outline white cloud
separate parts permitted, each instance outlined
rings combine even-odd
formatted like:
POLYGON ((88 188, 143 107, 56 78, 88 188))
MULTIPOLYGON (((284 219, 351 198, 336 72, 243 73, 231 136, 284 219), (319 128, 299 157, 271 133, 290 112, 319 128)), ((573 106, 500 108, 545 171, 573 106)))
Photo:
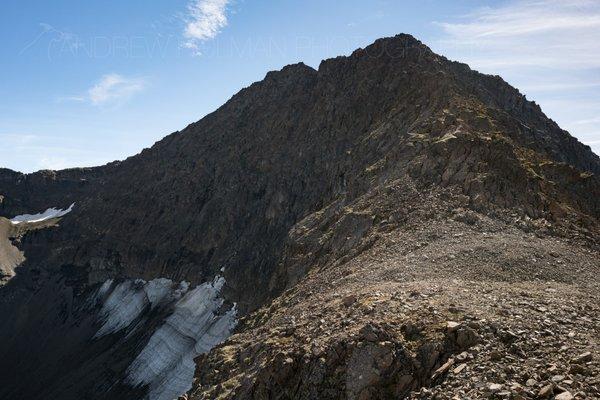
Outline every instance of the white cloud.
POLYGON ((53 170, 60 170, 69 167, 69 163, 66 159, 62 157, 49 156, 41 159, 38 164, 36 169, 53 170))
POLYGON ((145 83, 143 79, 135 78, 126 78, 118 74, 106 74, 101 78, 99 82, 89 89, 87 97, 92 104, 97 105, 101 105, 110 102, 124 101, 144 89, 145 83))
POLYGON ((42 169, 48 169, 57 170, 77 166, 83 166, 100 165, 112 159, 111 155, 103 149, 89 148, 89 140, 82 140, 78 142, 71 137, 11 133, 0 133, 0 159, 2 163, 0 167, 9 168, 23 172, 32 172, 42 169))
POLYGON ((548 115, 582 141, 593 146, 594 151, 599 152, 598 132, 594 125, 600 112, 600 97, 598 93, 600 70, 600 0, 509 0, 497 6, 482 8, 454 20, 435 23, 442 29, 443 37, 432 47, 451 58, 465 62, 475 69, 485 73, 498 74, 536 101, 548 115))
POLYGON ((600 82, 587 81, 579 82, 564 82, 564 78, 562 82, 556 82, 538 83, 540 84, 532 83, 528 83, 521 87, 521 89, 529 91, 536 91, 540 92, 545 91, 566 91, 564 90, 572 91, 597 87, 600 87, 600 82))
POLYGON ((600 125, 600 117, 594 117, 596 118, 591 118, 583 120, 578 120, 573 122, 573 125, 600 125))
POLYGON ((196 54, 200 54, 199 49, 200 44, 216 37, 224 27, 226 27, 228 22, 227 17, 227 7, 231 0, 195 0, 188 5, 188 14, 187 21, 184 33, 186 40, 184 47, 194 50, 196 54))
POLYGON ((57 102, 80 102, 80 103, 88 101, 87 100, 87 96, 81 96, 76 95, 72 96, 62 96, 57 98, 57 102))
POLYGON ((580 69, 600 67, 600 2, 596 0, 524 0, 508 2, 503 6, 495 8, 484 8, 464 17, 460 22, 446 22, 438 23, 448 36, 442 43, 446 46, 467 51, 467 62, 478 65, 486 69, 497 67, 542 66, 549 68, 565 68, 580 69))
POLYGON ((38 136, 30 134, 10 134, 0 133, 0 141, 4 144, 10 146, 23 146, 28 145, 35 142, 38 138, 38 136))
POLYGON ((112 104, 120 104, 129 99, 134 95, 144 89, 147 85, 145 79, 141 78, 133 78, 125 77, 119 74, 111 73, 103 76, 84 93, 79 95, 64 96, 56 98, 58 102, 68 102, 89 103, 96 106, 100 106, 112 104))

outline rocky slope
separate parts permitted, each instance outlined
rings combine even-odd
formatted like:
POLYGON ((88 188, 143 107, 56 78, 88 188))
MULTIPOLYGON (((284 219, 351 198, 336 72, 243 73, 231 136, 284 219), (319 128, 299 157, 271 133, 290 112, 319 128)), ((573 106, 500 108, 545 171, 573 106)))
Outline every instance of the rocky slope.
POLYGON ((288 66, 243 90, 215 112, 127 160, 101 167, 24 175, 0 169, 0 213, 6 216, 77 204, 55 227, 26 234, 19 244, 27 259, 0 292, 0 311, 3 317, 0 334, 14 338, 0 346, 0 374, 11 378, 0 392, 42 398, 44 384, 63 398, 135 398, 153 384, 132 387, 125 377, 129 366, 178 306, 174 301, 164 303, 159 312, 145 306, 120 334, 110 336, 127 350, 115 357, 110 344, 92 338, 103 322, 89 307, 90 296, 108 280, 167 279, 201 285, 223 274, 224 310, 214 311, 220 319, 235 301, 241 319, 236 332, 224 345, 200 357, 191 398, 381 398, 413 396, 459 398, 535 396, 540 388, 564 398, 569 391, 581 398, 598 396, 597 286, 600 203, 600 158, 541 113, 541 109, 499 78, 483 75, 438 55, 407 34, 381 40, 348 56, 323 61, 317 70, 302 64, 288 66), (68 378, 57 379, 52 367, 32 368, 40 360, 64 360, 68 378), (19 357, 43 326, 54 339, 34 346, 28 358, 19 357), (84 362, 73 354, 87 348, 85 364, 90 372, 79 382, 73 373, 84 362), (39 381, 40 385, 15 384, 17 375, 39 381), (51 304, 43 319, 39 314, 40 303, 51 304), (585 361, 572 361, 587 350, 585 361))
MULTIPOLYGON (((423 195, 395 182, 386 185, 388 196, 407 205, 407 197, 414 197, 410 213, 398 227, 385 224, 362 238, 362 252, 315 267, 303 279, 266 307, 246 317, 240 324, 240 329, 226 343, 199 359, 194 388, 189 394, 191 399, 241 398, 264 399, 378 399, 401 398, 428 399, 513 399, 564 398, 594 399, 600 397, 599 286, 600 260, 596 251, 564 239, 541 234, 539 230, 523 229, 480 213, 466 211, 459 203, 443 201, 435 194, 423 195)), ((352 212, 366 213, 373 210, 353 207, 352 212)))

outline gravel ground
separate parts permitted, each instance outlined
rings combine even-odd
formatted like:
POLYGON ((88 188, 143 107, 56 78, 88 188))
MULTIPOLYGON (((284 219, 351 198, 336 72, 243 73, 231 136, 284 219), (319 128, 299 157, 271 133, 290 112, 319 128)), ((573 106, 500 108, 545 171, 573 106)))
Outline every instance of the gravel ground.
POLYGON ((200 360, 195 387, 189 394, 191 398, 332 398, 366 399, 377 398, 459 399, 497 398, 502 399, 600 399, 600 281, 600 258, 598 252, 570 240, 528 232, 479 214, 471 213, 467 223, 460 217, 408 225, 379 234, 375 244, 349 261, 330 264, 310 271, 307 277, 271 304, 244 320, 238 333, 222 346, 200 360))

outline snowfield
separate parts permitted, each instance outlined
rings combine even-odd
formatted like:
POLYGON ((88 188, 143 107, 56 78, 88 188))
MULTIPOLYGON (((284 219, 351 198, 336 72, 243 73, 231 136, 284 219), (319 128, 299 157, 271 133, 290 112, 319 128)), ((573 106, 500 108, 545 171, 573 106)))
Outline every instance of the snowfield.
POLYGON ((237 310, 235 305, 226 311, 221 312, 224 301, 220 293, 226 279, 217 275, 212 282, 208 282, 189 290, 187 282, 175 283, 168 279, 157 279, 147 282, 140 279, 116 283, 112 280, 107 281, 97 290, 93 301, 102 304, 99 316, 102 324, 95 336, 97 338, 121 331, 131 326, 135 326, 135 321, 143 317, 145 311, 150 310, 161 304, 172 307, 172 312, 152 335, 148 343, 128 368, 128 383, 134 386, 144 386, 148 388, 147 400, 171 400, 191 389, 195 368, 194 358, 209 351, 230 336, 237 323, 237 310))
POLYGON ((68 208, 63 210, 55 208, 50 208, 45 211, 41 213, 35 214, 25 214, 16 216, 10 220, 13 224, 41 222, 47 220, 61 217, 71 212, 75 204, 76 203, 72 203, 68 208))

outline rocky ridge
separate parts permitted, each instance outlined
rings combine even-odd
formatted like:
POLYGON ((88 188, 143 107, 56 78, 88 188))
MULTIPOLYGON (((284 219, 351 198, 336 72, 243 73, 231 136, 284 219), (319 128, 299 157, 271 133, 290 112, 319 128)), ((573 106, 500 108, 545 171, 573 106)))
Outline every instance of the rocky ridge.
MULTIPOLYGON (((467 211, 457 203, 448 208, 449 204, 430 199, 414 209, 401 228, 385 229, 361 239, 375 242, 356 255, 317 267, 270 305, 242 320, 241 329, 224 344, 198 360, 195 387, 189 394, 190 399, 242 398, 263 399, 287 398, 294 399, 378 399, 399 398, 432 399, 498 398, 517 399, 561 398, 569 393, 580 400, 600 397, 600 352, 598 315, 599 259, 596 250, 583 248, 576 242, 546 236, 535 230, 527 231, 483 214, 467 211)), ((406 196, 402 186, 396 186, 396 195, 406 196)))

